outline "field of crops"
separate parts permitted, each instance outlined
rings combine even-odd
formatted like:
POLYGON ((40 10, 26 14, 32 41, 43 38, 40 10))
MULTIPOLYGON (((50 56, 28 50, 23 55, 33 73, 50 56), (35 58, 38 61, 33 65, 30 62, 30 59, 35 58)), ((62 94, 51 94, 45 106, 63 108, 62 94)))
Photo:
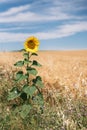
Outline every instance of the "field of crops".
MULTIPOLYGON (((86 130, 87 128, 87 50, 83 50, 79 51, 42 51, 38 52, 38 56, 33 58, 36 58, 42 65, 42 67, 38 68, 38 72, 39 74, 42 78, 44 85, 44 87, 42 91, 44 96, 45 103, 44 110, 43 114, 40 114, 39 110, 33 117, 34 110, 26 119, 26 120, 21 119, 19 115, 15 117, 14 112, 12 106, 15 102, 8 102, 7 99, 8 92, 12 87, 14 85, 14 81, 13 80, 16 70, 19 70, 14 65, 15 62, 22 59, 23 58, 22 53, 23 52, 0 52, 0 130, 52 130, 86 130)), ((16 84, 19 85, 20 87, 20 84, 16 84)))

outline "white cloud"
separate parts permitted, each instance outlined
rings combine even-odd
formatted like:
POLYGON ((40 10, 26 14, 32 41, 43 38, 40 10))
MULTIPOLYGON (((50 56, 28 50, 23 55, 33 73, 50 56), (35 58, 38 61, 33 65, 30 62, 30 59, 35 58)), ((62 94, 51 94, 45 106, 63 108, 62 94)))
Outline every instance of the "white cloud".
MULTIPOLYGON (((76 0, 78 1, 73 0, 72 2, 72 0, 68 1, 48 0, 41 0, 43 1, 37 0, 39 1, 35 1, 31 4, 24 5, 16 7, 13 7, 4 12, 1 12, 0 15, 0 23, 8 23, 17 22, 15 23, 20 22, 37 22, 35 21, 40 22, 50 21, 67 20, 72 20, 83 19, 83 17, 81 16, 75 15, 75 11, 82 9, 84 9, 84 7, 79 4, 83 1, 81 0, 76 0), (72 13, 73 11, 74 13, 74 14, 72 13), (40 11, 39 9, 40 7, 40 11)), ((11 1, 13 0, 1 0, 0 2, 2 2, 11 1)), ((84 15, 84 19, 86 18, 84 15)), ((84 1, 86 0, 82 0, 84 1)))
POLYGON ((30 10, 31 7, 33 10, 34 6, 33 8, 34 5, 32 3, 31 5, 27 5, 16 7, 11 8, 4 12, 0 13, 0 23, 4 23, 19 22, 34 22, 39 21, 37 22, 41 21, 46 22, 44 21, 49 21, 62 20, 73 19, 77 19, 77 17, 64 12, 63 7, 62 10, 61 9, 58 5, 58 7, 53 6, 53 7, 44 8, 43 12, 40 12, 40 11, 36 13, 36 12, 33 11, 35 10, 31 11, 30 10))
POLYGON ((50 32, 40 33, 35 34, 42 39, 51 39, 60 38, 68 36, 73 35, 80 32, 87 31, 87 22, 76 22, 78 23, 71 24, 63 25, 58 28, 54 30, 48 31, 50 32))
MULTIPOLYGON (((0 16, 3 17, 8 16, 8 19, 10 15, 13 15, 27 10, 29 9, 30 5, 24 5, 26 6, 22 6, 10 8, 10 9, 4 12, 0 13, 0 16)), ((12 17, 14 16, 10 16, 12 17)))
MULTIPOLYGON (((83 20, 87 18, 87 17, 84 16, 84 17, 76 15, 75 12, 77 10, 83 9, 85 8, 78 3, 83 1, 81 0, 73 0, 68 1, 48 0, 38 0, 31 4, 23 5, 24 6, 13 7, 9 9, 6 11, 0 13, 0 23, 6 24, 9 23, 13 23, 19 24, 15 27, 9 28, 9 32, 5 32, 8 31, 5 27, 0 29, 1 33, 0 31, 0 42, 5 42, 3 43, 10 42, 22 42, 29 36, 34 35, 38 37, 40 39, 51 39, 64 37, 72 35, 79 32, 86 31, 87 31, 87 23, 86 21, 80 22, 76 22, 77 20, 81 19, 83 20), (52 21, 50 22, 57 21, 59 22, 60 19, 62 21, 67 20, 67 24, 61 25, 60 26, 57 23, 56 26, 58 25, 56 28, 53 22, 53 26, 55 29, 42 32, 30 33, 19 33, 14 29, 20 29, 22 28, 17 26, 22 22, 24 24, 23 28, 26 24, 31 22, 31 23, 35 22, 39 23, 41 22, 45 23, 47 21, 52 21), (49 4, 45 6, 46 5, 41 3, 43 2, 48 3, 49 1, 49 4), (15 33, 10 32, 11 30, 15 30, 15 33), (70 24, 71 21, 75 22, 74 23, 70 24), (39 7, 42 7, 41 10, 39 10, 39 7)), ((0 3, 3 2, 10 2, 13 0, 1 0, 0 3)), ((39 24, 38 25, 39 27, 39 24)))
POLYGON ((3 43, 10 42, 24 42, 24 40, 28 37, 33 35, 37 37, 42 40, 47 39, 51 39, 60 38, 68 36, 73 35, 76 33, 80 32, 87 31, 87 22, 83 22, 85 21, 81 22, 77 22, 72 24, 61 25, 63 26, 58 27, 54 30, 49 30, 48 32, 44 32, 30 33, 12 33, 0 32, 0 42, 5 42, 3 43))
MULTIPOLYGON (((70 19, 70 16, 69 16, 65 14, 59 13, 61 14, 55 15, 44 15, 36 14, 32 12, 26 12, 24 13, 19 13, 15 15, 11 16, 2 17, 2 13, 0 16, 0 23, 4 23, 19 22, 31 22, 42 21, 43 22, 48 21, 59 20, 70 19)), ((12 13, 11 11, 10 15, 12 13)), ((4 15, 6 15, 5 13, 4 15)))
POLYGON ((73 24, 70 24, 64 25, 60 27, 61 32, 66 33, 66 32, 73 33, 84 31, 87 31, 87 22, 77 22, 73 24))

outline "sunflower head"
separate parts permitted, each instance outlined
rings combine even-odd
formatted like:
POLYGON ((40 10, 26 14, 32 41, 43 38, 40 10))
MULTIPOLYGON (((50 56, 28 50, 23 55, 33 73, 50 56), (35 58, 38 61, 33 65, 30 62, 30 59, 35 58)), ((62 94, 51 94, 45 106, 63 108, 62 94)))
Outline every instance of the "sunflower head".
POLYGON ((39 41, 36 37, 32 36, 30 37, 25 41, 24 46, 25 50, 28 52, 37 52, 38 51, 39 41))

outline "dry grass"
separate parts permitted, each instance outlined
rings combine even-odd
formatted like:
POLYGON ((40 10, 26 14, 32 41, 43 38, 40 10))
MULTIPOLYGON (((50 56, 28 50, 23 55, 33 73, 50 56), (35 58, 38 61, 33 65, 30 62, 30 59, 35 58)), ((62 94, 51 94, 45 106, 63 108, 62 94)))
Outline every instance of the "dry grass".
POLYGON ((28 130, 76 130, 86 130, 87 128, 87 76, 87 50, 83 51, 44 51, 38 52, 38 57, 33 57, 38 59, 38 61, 42 64, 42 68, 38 68, 39 75, 43 78, 43 80, 45 87, 43 91, 44 97, 45 98, 44 113, 41 115, 38 110, 36 114, 34 114, 30 113, 29 117, 26 118, 26 120, 23 120, 18 116, 15 117, 14 112, 11 108, 11 104, 8 103, 7 98, 8 91, 13 85, 14 84, 13 79, 14 74, 16 70, 16 69, 13 64, 19 60, 22 60, 22 52, 0 52, 0 116, 1 114, 0 121, 0 129, 2 130, 6 129, 7 130, 12 130, 16 129, 21 130, 27 129, 28 130), (20 122, 17 124, 18 120, 20 122), (75 99, 77 100, 72 100, 75 99))

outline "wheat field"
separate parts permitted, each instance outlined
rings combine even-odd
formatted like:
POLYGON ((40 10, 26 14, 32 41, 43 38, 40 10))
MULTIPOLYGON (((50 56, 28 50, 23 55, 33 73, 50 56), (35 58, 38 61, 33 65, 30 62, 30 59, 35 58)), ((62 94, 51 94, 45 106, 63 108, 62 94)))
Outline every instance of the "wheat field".
MULTIPOLYGON (((25 120, 22 120, 17 112, 21 106, 21 102, 20 98, 18 98, 9 102, 7 99, 8 95, 8 94, 12 88, 15 84, 14 81, 14 77, 19 68, 25 70, 22 66, 22 68, 14 66, 15 62, 20 61, 18 60, 23 60, 23 53, 21 52, 0 52, 0 130, 5 130, 3 129, 12 130, 26 130, 78 130, 87 130, 87 50, 82 50, 78 51, 40 51, 38 52, 38 56, 33 56, 34 60, 36 59, 43 66, 36 68, 38 69, 38 73, 42 78, 44 84, 44 88, 40 90, 43 94, 44 100, 43 113, 39 112, 39 107, 32 109, 28 116, 27 116, 25 120), (16 102, 16 106, 15 108, 15 104, 16 102)), ((16 84, 17 87, 22 87, 20 83, 16 84)))
MULTIPOLYGON (((33 57, 35 58, 39 59, 38 60, 42 65, 42 67, 37 69, 39 70, 39 75, 42 76, 43 81, 46 89, 58 89, 63 86, 63 87, 66 91, 67 92, 72 94, 72 97, 76 97, 77 95, 85 97, 87 96, 87 50, 81 50, 79 51, 39 51, 38 53, 38 57, 33 57)), ((22 59, 22 52, 0 52, 0 67, 5 69, 3 70, 6 71, 10 72, 11 68, 12 69, 14 70, 15 68, 13 64, 17 61, 22 59)))

